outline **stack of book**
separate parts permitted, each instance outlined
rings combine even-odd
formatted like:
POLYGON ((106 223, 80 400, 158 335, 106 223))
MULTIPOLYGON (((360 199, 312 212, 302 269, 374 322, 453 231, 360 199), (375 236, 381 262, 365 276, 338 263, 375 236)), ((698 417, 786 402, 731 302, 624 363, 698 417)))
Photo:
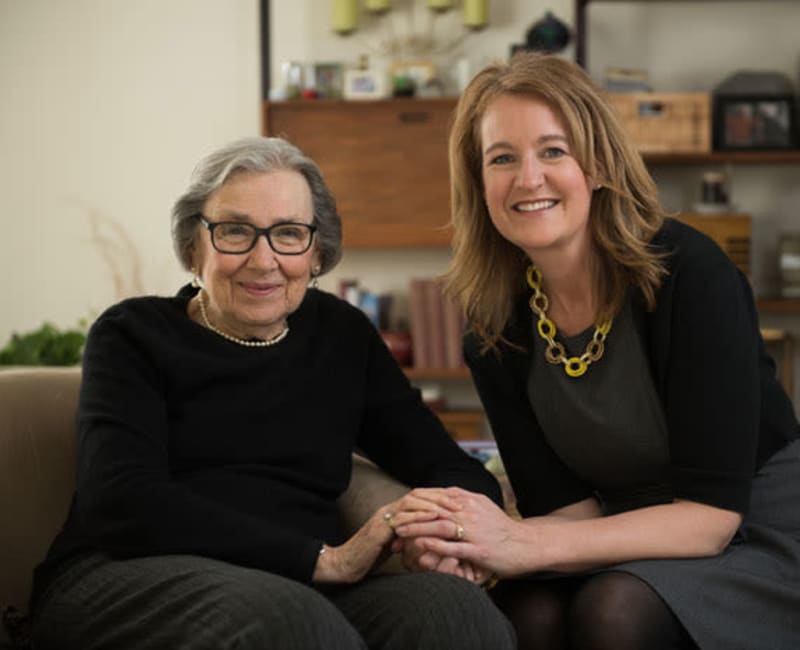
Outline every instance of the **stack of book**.
POLYGON ((431 278, 415 278, 410 281, 408 306, 409 310, 409 322, 413 351, 413 367, 423 369, 450 369, 464 367, 462 352, 462 338, 465 322, 463 311, 453 300, 443 294, 443 281, 431 278))

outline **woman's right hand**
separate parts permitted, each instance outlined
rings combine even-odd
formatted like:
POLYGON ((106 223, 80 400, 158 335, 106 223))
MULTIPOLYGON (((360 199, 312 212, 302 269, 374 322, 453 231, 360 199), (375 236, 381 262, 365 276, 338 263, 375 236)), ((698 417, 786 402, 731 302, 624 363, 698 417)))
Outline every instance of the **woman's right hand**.
POLYGON ((320 555, 312 578, 314 582, 327 583, 355 583, 362 579, 389 550, 390 545, 395 537, 395 527, 431 521, 452 516, 460 507, 445 488, 417 488, 395 501, 378 509, 353 536, 340 546, 323 546, 323 551, 320 555))

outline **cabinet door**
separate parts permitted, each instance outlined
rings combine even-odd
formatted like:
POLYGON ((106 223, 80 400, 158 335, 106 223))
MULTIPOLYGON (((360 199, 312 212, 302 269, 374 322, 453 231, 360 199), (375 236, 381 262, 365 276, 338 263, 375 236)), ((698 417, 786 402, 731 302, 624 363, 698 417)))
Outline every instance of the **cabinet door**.
POLYGON ((264 134, 284 137, 299 147, 319 164, 327 183, 334 193, 343 223, 344 245, 349 248, 445 247, 450 242, 447 140, 450 117, 455 105, 455 99, 393 99, 376 101, 303 100, 282 102, 264 102, 264 134))

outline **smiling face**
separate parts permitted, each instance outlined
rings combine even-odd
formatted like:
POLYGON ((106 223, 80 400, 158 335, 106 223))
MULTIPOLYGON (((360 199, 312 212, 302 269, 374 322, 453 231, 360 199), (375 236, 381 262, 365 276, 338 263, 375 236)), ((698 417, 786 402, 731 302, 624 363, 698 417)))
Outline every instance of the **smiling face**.
POLYGON ((589 247, 588 219, 592 192, 592 179, 585 174, 571 153, 568 135, 558 114, 544 101, 529 96, 501 95, 489 104, 480 123, 484 196, 492 222, 503 237, 523 250, 531 258, 549 252, 566 253, 573 257, 585 254, 589 247))
MULTIPOLYGON (((259 236, 255 247, 246 254, 222 254, 213 248, 209 231, 199 224, 197 249, 193 261, 207 293, 207 315, 214 326, 235 337, 270 339, 283 331, 286 317, 297 309, 303 300, 313 267, 317 266, 317 255, 314 245, 301 255, 280 255, 272 250, 264 236, 259 236)), ((246 172, 235 175, 208 197, 202 212, 209 222, 240 221, 264 228, 283 222, 313 223, 313 210, 310 189, 304 177, 297 171, 278 170, 270 172, 246 172)))

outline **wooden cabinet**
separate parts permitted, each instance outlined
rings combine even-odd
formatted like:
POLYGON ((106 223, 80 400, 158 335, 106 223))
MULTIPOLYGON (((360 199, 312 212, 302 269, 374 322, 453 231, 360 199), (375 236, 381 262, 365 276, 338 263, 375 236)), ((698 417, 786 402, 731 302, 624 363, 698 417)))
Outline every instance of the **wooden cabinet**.
POLYGON ((727 254, 746 276, 750 276, 751 238, 751 216, 743 214, 715 214, 711 215, 688 213, 684 213, 676 216, 682 221, 711 237, 727 254))
POLYGON ((302 100, 263 103, 263 134, 285 137, 317 162, 335 195, 343 224, 345 248, 443 247, 449 245, 451 235, 449 225, 449 183, 447 141, 451 114, 455 106, 455 98, 431 99, 394 99, 370 101, 302 100))

